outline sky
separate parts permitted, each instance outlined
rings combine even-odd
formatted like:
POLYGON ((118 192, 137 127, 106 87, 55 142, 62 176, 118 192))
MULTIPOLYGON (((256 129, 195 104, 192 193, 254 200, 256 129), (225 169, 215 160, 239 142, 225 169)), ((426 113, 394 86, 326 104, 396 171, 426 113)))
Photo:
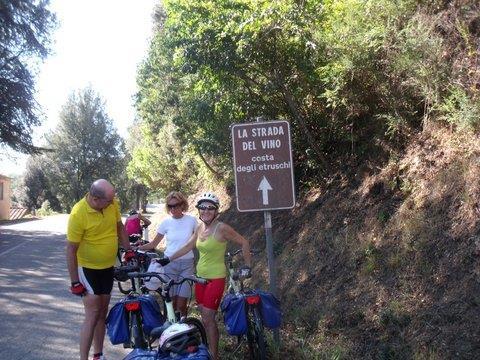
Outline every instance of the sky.
MULTIPOLYGON (((136 91, 136 72, 138 66, 147 54, 148 47, 152 32, 152 15, 155 3, 159 0, 51 0, 49 9, 56 14, 59 25, 52 35, 54 41, 53 52, 39 68, 36 88, 37 92, 36 98, 46 116, 43 125, 34 129, 34 144, 40 145, 44 134, 56 127, 61 108, 71 92, 90 86, 105 100, 106 110, 121 136, 127 137, 127 129, 132 123, 135 116, 132 98, 136 91)), ((0 164, 0 173, 8 176, 19 175, 24 172, 27 156, 16 153, 9 152, 7 160, 3 155, 0 164)))

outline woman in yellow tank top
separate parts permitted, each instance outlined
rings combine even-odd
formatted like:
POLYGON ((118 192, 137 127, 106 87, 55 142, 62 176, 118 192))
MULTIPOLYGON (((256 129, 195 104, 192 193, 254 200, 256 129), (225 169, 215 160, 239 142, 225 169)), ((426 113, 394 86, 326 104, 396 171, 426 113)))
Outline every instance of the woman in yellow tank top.
POLYGON ((248 241, 230 226, 217 220, 220 203, 217 197, 212 193, 204 193, 197 201, 196 207, 199 212, 199 217, 202 222, 185 246, 169 257, 164 258, 159 261, 163 266, 181 256, 196 247, 199 253, 199 258, 197 266, 197 276, 211 280, 205 285, 195 284, 195 291, 196 299, 200 309, 202 318, 207 334, 210 350, 214 359, 218 359, 218 344, 219 338, 218 327, 215 318, 225 287, 225 280, 227 273, 224 258, 228 241, 232 241, 242 246, 242 251, 245 264, 245 271, 250 272, 251 263, 250 246, 248 241))

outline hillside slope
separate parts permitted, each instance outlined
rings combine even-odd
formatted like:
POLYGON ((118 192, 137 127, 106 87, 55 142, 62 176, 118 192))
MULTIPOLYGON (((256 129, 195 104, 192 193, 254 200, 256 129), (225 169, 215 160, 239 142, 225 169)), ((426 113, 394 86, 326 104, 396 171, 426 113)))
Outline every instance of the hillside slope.
MULTIPOLYGON (((379 166, 365 164, 344 164, 343 170, 333 175, 327 185, 301 196, 297 207, 292 211, 273 212, 273 226, 280 295, 286 315, 283 333, 283 352, 289 352, 288 358, 387 359, 480 359, 480 291, 479 180, 480 140, 472 135, 451 133, 445 129, 429 128, 411 141, 403 156, 379 166)), ((237 214, 233 204, 222 218, 232 224, 255 243, 256 247, 264 248, 263 213, 237 214)), ((265 251, 257 260, 254 273, 266 282, 268 278, 265 251)))

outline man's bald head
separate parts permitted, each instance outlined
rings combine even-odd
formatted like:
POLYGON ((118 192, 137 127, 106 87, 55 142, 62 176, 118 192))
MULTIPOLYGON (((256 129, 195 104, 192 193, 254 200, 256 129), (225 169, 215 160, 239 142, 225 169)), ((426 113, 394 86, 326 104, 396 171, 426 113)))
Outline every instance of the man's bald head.
POLYGON ((99 179, 92 184, 90 188, 89 195, 95 200, 89 202, 91 206, 95 209, 100 210, 108 206, 112 202, 115 195, 115 189, 107 180, 103 179, 99 179))

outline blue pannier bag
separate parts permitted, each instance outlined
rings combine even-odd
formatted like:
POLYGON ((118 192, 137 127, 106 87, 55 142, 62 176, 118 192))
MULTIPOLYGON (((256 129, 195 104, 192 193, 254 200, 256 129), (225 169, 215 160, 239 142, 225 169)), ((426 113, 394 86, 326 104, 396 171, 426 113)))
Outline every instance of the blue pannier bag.
POLYGON ((165 321, 160 311, 158 303, 154 297, 150 295, 142 295, 138 297, 141 303, 141 307, 142 323, 144 332, 149 335, 153 328, 162 326, 165 321))
POLYGON ((123 360, 157 360, 157 351, 155 350, 148 350, 144 349, 136 348, 127 355, 123 360))
POLYGON ((282 318, 282 314, 279 301, 272 293, 261 290, 254 290, 259 294, 261 298, 261 307, 262 319, 265 326, 272 329, 277 328, 281 326, 282 318))
POLYGON ((203 344, 202 344, 198 346, 198 350, 197 351, 193 353, 183 354, 175 354, 171 353, 167 354, 162 354, 160 351, 156 360, 210 360, 211 358, 210 354, 207 347, 203 344))
POLYGON ((224 318, 224 322, 226 330, 229 335, 237 336, 246 334, 247 330, 247 325, 246 312, 245 301, 243 295, 237 294, 226 294, 221 303, 221 308, 224 318))
POLYGON ((106 323, 107 333, 109 337, 112 344, 114 345, 127 342, 129 339, 128 320, 126 312, 123 301, 118 301, 110 310, 106 319, 106 323))

